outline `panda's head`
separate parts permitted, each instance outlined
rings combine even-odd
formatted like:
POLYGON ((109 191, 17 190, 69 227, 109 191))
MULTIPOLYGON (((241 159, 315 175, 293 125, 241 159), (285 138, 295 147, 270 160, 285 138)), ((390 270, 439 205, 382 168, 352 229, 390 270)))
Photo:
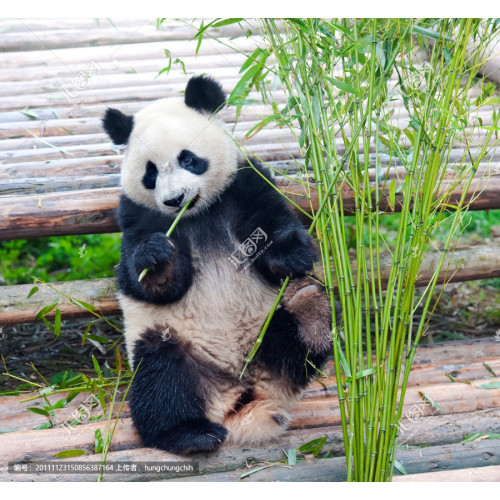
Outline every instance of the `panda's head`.
POLYGON ((126 195, 138 204, 169 214, 176 214, 186 202, 192 201, 185 214, 193 214, 210 205, 227 186, 236 173, 237 157, 237 148, 226 132, 223 124, 215 115, 225 103, 225 95, 219 83, 208 77, 201 76, 190 78, 183 97, 162 99, 150 104, 133 116, 126 115, 115 109, 108 109, 103 119, 103 127, 114 143, 127 145, 122 167, 122 186, 126 195))

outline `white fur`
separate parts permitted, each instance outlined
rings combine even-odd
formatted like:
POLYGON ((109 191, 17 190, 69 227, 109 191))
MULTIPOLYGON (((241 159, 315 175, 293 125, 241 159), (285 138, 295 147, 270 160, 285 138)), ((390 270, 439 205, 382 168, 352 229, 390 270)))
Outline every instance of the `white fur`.
POLYGON ((178 210, 176 207, 166 207, 163 202, 183 194, 185 202, 199 195, 199 199, 193 209, 187 211, 186 215, 193 214, 210 205, 217 195, 223 191, 235 174, 238 156, 237 148, 225 130, 224 124, 216 116, 200 113, 185 105, 183 98, 169 98, 159 100, 145 107, 134 116, 134 126, 128 144, 122 167, 122 186, 125 193, 136 202, 144 206, 170 214, 178 210), (201 175, 196 175, 178 166, 177 157, 184 148, 209 162, 208 170, 201 175), (155 190, 146 189, 142 183, 148 161, 152 161, 159 169, 155 190))

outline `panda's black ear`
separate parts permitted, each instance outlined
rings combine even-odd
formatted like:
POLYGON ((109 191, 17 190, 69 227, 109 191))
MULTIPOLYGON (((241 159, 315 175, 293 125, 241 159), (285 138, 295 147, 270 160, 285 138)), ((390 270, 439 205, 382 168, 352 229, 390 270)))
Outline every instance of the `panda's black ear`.
POLYGON ((189 107, 193 108, 199 112, 207 112, 211 114, 220 110, 226 101, 225 93, 223 92, 221 84, 210 77, 206 76, 198 76, 190 78, 185 91, 185 104, 189 107))
POLYGON ((115 145, 127 144, 134 125, 134 117, 131 115, 127 115, 116 109, 112 108, 108 108, 102 121, 104 129, 115 145))

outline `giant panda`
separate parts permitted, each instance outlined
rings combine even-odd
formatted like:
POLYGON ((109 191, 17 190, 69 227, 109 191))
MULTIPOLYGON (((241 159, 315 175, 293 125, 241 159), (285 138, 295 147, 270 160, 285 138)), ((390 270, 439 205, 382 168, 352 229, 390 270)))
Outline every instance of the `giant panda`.
POLYGON ((117 215, 123 238, 117 279, 120 305, 123 312, 127 353, 135 374, 129 392, 131 416, 144 444, 181 455, 213 451, 223 443, 254 446, 277 437, 288 426, 290 411, 331 350, 331 307, 321 282, 309 276, 317 256, 309 234, 274 187, 271 171, 259 163, 243 160, 217 114, 227 100, 219 82, 205 75, 190 78, 183 96, 160 99, 131 116, 109 108, 103 118, 103 127, 115 144, 127 144, 121 171, 122 194, 117 215), (255 357, 240 379, 243 367, 286 277, 291 278, 255 357), (170 237, 165 234, 182 207, 191 202, 170 237), (139 275, 145 269, 149 271, 140 282, 139 275))

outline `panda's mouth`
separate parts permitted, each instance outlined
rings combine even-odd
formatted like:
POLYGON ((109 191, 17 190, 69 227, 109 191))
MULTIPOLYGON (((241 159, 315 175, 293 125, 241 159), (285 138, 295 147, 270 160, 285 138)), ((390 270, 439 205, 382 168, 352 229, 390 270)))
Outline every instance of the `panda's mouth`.
POLYGON ((176 212, 180 212, 180 211, 184 206, 187 203, 189 203, 189 205, 187 208, 188 211, 192 209, 196 204, 200 198, 200 194, 198 193, 196 196, 189 201, 185 203, 180 207, 176 211, 176 212))

